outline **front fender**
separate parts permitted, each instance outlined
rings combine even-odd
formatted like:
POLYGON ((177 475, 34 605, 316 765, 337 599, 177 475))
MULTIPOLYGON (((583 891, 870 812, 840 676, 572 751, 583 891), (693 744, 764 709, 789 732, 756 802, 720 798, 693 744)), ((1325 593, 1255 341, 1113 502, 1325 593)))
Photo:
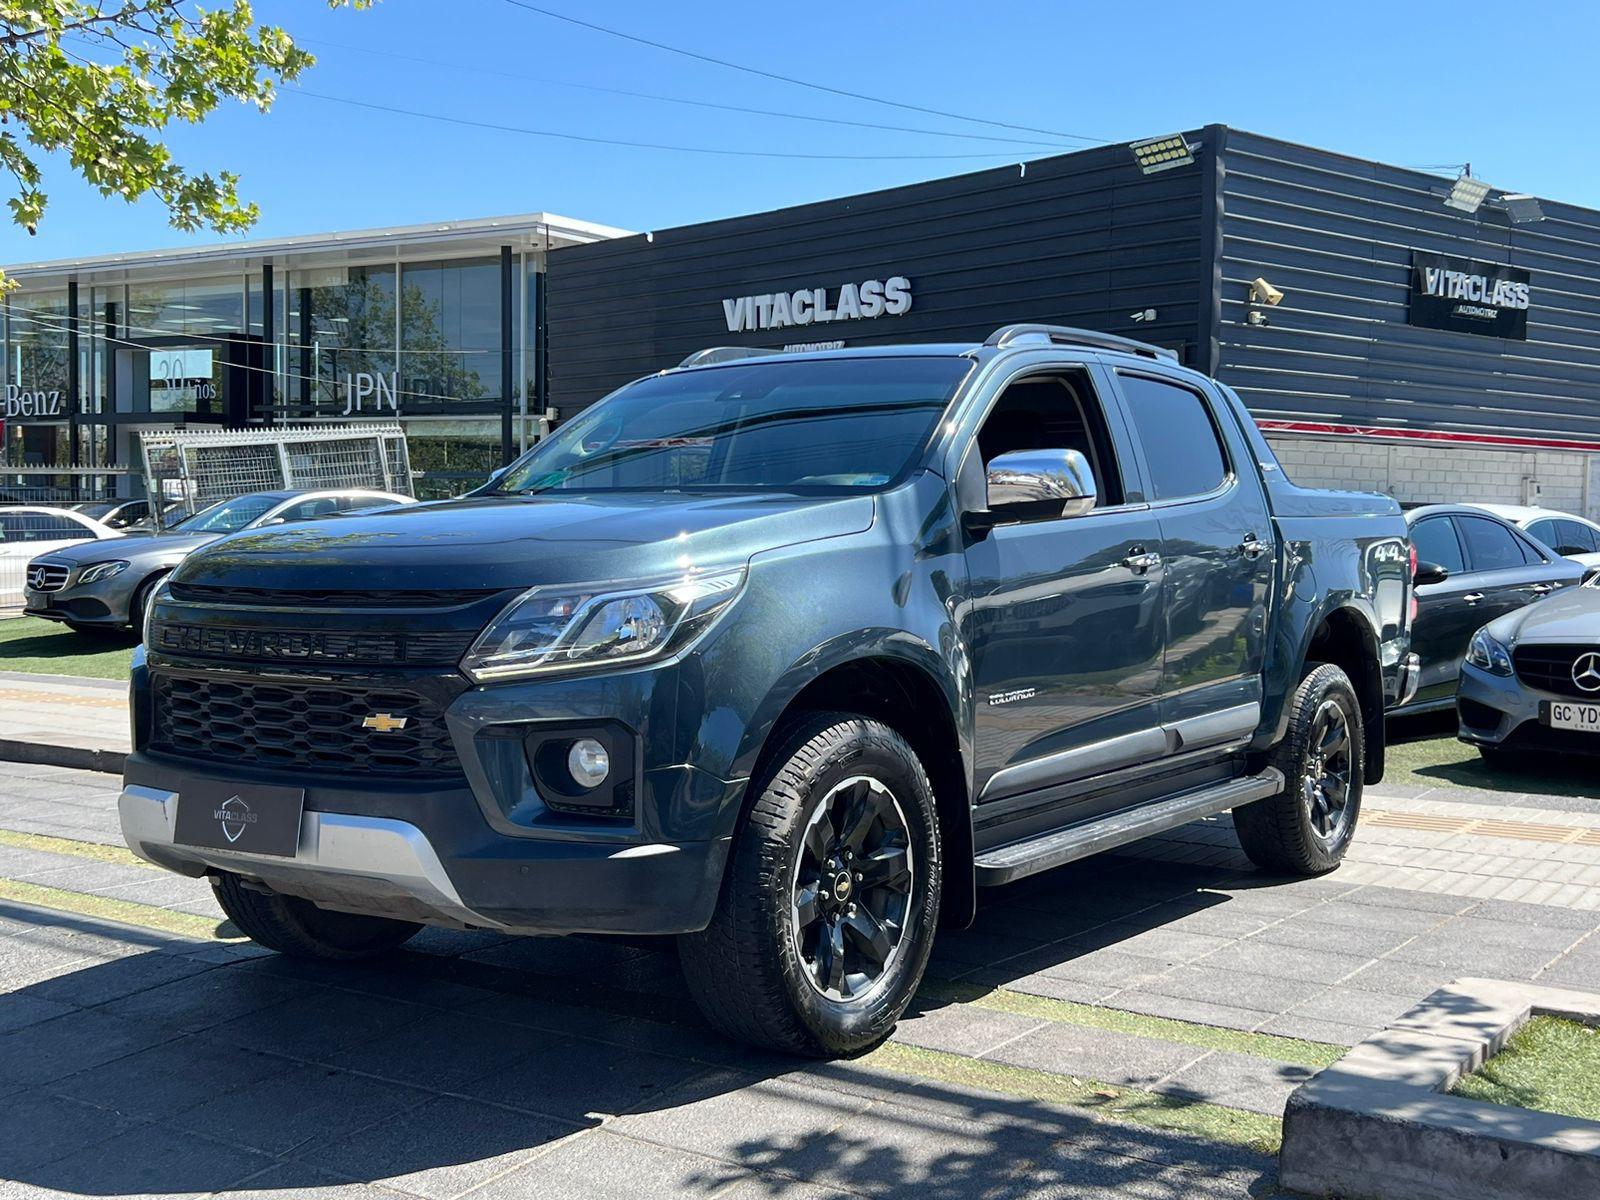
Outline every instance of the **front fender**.
MULTIPOLYGON (((753 714, 735 760, 735 767, 743 778, 753 774, 773 729, 804 690, 827 673, 850 664, 883 659, 915 668, 930 679, 942 695, 953 724, 960 732, 963 701, 960 685, 941 652, 922 638, 900 629, 876 627, 839 635, 810 650, 790 665, 771 687, 753 714)), ((969 790, 971 781, 970 740, 958 734, 969 790)))

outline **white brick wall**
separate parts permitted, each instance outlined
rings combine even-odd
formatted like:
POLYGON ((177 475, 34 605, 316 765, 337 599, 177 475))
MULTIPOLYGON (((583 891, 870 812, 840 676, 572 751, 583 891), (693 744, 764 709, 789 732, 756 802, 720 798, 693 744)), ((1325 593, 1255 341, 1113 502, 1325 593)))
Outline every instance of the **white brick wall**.
POLYGON ((1368 440, 1279 436, 1268 433, 1268 438, 1291 480, 1307 486, 1381 491, 1405 503, 1474 502, 1521 504, 1530 502, 1529 480, 1537 482, 1539 505, 1600 519, 1600 454, 1542 450, 1514 450, 1434 444, 1390 443, 1368 440))

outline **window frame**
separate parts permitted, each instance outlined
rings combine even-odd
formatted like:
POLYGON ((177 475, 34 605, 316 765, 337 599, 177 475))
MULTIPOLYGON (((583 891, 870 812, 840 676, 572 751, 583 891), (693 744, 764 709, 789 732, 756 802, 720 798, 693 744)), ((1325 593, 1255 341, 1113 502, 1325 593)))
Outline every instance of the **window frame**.
POLYGON ((1439 513, 1418 519, 1415 524, 1408 529, 1408 538, 1415 547, 1415 529, 1430 522, 1438 522, 1446 526, 1455 542, 1457 552, 1461 565, 1458 572, 1448 564, 1431 559, 1421 559, 1445 568, 1453 574, 1466 574, 1472 571, 1471 561, 1467 553, 1462 533, 1455 523, 1453 514, 1439 513))
POLYGON ((1109 372, 1115 377, 1120 402, 1124 410, 1129 434, 1139 457, 1149 505, 1154 508, 1164 508, 1210 501, 1227 495, 1238 486, 1238 475, 1233 455, 1212 397, 1188 380, 1156 370, 1118 365, 1109 372), (1206 492, 1171 498, 1157 498, 1154 474, 1135 420, 1132 401, 1122 384, 1124 378, 1141 379, 1172 387, 1187 392, 1198 399, 1209 423, 1222 460, 1223 476, 1218 485, 1206 492))
POLYGON ((1465 528, 1458 524, 1457 529, 1458 538, 1470 571, 1477 574, 1497 574, 1537 565, 1548 564, 1549 560, 1530 537, 1523 534, 1521 530, 1486 513, 1461 513, 1452 515, 1452 519, 1458 522, 1471 520, 1482 521, 1498 528, 1509 535, 1524 557, 1522 563, 1500 566, 1480 566, 1474 553, 1465 528), (1536 561, 1530 562, 1526 556, 1530 553, 1534 554, 1536 561))
MULTIPOLYGON (((1042 517, 1024 523, 1031 526, 1060 520, 1092 520, 1099 516, 1149 508, 1143 463, 1129 428, 1120 396, 1116 395, 1101 364, 1088 358, 1074 361, 1053 356, 1017 364, 1010 372, 993 380, 968 380, 989 393, 981 403, 969 407, 950 423, 958 427, 946 460, 954 464, 948 475, 956 494, 958 511, 973 511, 970 481, 976 480, 977 495, 986 501, 986 478, 979 441, 984 426, 1010 387, 1033 378, 1078 375, 1085 381, 1105 423, 1109 444, 1121 479, 1123 503, 1113 506, 1099 506, 1075 517, 1042 517)), ((964 404, 960 392, 954 402, 964 404)), ((938 425, 933 436, 941 436, 938 425)))

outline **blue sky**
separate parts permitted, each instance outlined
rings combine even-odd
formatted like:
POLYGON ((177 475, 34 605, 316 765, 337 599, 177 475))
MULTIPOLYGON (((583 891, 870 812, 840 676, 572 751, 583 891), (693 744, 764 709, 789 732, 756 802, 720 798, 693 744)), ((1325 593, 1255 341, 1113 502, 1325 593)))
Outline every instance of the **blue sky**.
MULTIPOLYGON (((1337 5, 1110 4, 1019 0, 991 20, 984 6, 950 0, 754 5, 726 0, 670 5, 634 0, 537 0, 543 6, 659 41, 840 88, 992 120, 1118 141, 1216 122, 1407 166, 1466 162, 1495 186, 1600 208, 1593 82, 1599 9, 1581 1, 1514 6, 1352 1, 1337 5)), ((257 0, 258 17, 287 25, 321 60, 300 82, 303 90, 473 120, 607 138, 742 150, 860 157, 831 159, 732 157, 600 145, 464 127, 286 93, 269 115, 234 108, 169 139, 192 168, 239 170, 245 193, 263 208, 256 237, 542 210, 642 230, 824 198, 1061 152, 1083 143, 961 122, 807 90, 632 44, 493 0, 383 0, 368 12, 328 12, 318 0, 257 0), (612 95, 577 83, 791 113, 1037 141, 1029 146, 803 122, 612 95)), ((51 207, 37 237, 0 229, 0 263, 215 242, 216 234, 185 235, 169 228, 158 205, 101 200, 58 164, 46 164, 51 207)))

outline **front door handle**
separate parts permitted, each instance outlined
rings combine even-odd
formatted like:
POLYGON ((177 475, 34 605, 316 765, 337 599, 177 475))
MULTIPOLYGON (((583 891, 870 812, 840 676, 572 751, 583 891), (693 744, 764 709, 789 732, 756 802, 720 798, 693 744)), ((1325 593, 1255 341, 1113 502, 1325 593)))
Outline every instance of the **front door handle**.
POLYGON ((1529 590, 1538 595, 1546 595, 1555 590, 1557 585, 1549 583, 1539 583, 1532 586, 1529 590))
POLYGON ((1146 551, 1144 547, 1136 545, 1130 548, 1128 555, 1122 561, 1122 565, 1135 573, 1141 575, 1160 566, 1162 561, 1159 553, 1146 551))
POLYGON ((1255 560, 1267 551, 1269 547, 1267 543, 1260 540, 1254 532, 1250 532, 1245 535, 1238 548, 1246 560, 1255 560))
POLYGON ((1477 592, 1466 593, 1462 597, 1463 601, 1469 605, 1475 605, 1484 599, 1484 594, 1477 592))

